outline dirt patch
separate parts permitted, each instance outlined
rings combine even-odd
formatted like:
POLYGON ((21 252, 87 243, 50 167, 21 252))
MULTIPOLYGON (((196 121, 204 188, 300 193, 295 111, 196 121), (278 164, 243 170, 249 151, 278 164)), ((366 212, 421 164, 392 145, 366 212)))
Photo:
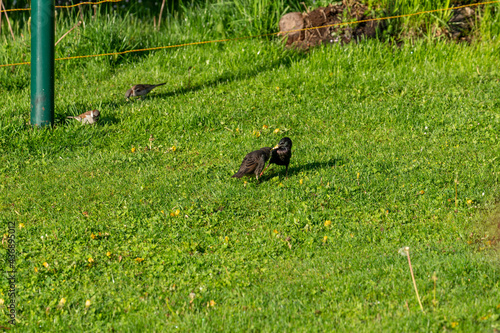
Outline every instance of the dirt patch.
POLYGON ((467 7, 459 8, 453 11, 453 16, 448 22, 449 30, 447 31, 449 35, 452 39, 459 40, 466 40, 470 42, 471 38, 471 33, 478 19, 478 15, 476 14, 477 8, 467 7))
MULTIPOLYGON (((288 13, 282 17, 279 23, 280 33, 286 42, 286 46, 304 49, 323 44, 346 43, 366 38, 374 38, 383 33, 388 24, 387 20, 381 20, 365 22, 349 25, 343 23, 376 19, 374 15, 375 11, 369 10, 368 6, 356 0, 344 0, 340 3, 331 4, 326 7, 320 7, 312 11, 288 13)), ((454 10, 444 29, 437 29, 434 35, 452 40, 471 41, 470 35, 478 21, 478 8, 465 7, 454 10)), ((384 12, 378 9, 378 13, 384 12)), ((382 17, 389 15, 385 13, 382 17)))
POLYGON ((362 38, 372 38, 376 36, 377 28, 383 26, 383 21, 374 21, 361 23, 354 27, 350 25, 338 25, 345 22, 372 19, 375 17, 368 15, 368 7, 357 1, 348 1, 344 0, 341 4, 332 5, 331 3, 328 7, 320 7, 312 11, 303 13, 297 12, 285 14, 280 21, 280 30, 285 37, 288 36, 286 43, 287 46, 293 46, 306 49, 312 46, 328 43, 330 44, 339 42, 346 43, 362 38), (292 32, 287 34, 286 31, 309 28, 307 30, 292 32))

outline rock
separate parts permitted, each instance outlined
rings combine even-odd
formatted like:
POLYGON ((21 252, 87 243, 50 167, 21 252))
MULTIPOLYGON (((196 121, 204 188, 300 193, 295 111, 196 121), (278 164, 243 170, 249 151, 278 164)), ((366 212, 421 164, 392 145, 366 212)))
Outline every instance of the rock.
POLYGON ((298 41, 301 35, 301 31, 293 31, 294 30, 299 30, 304 28, 304 22, 303 18, 302 13, 298 12, 293 12, 284 15, 279 22, 280 36, 284 36, 284 38, 288 38, 286 40, 286 46, 290 45, 295 42, 298 41), (291 30, 292 32, 286 33, 291 30))

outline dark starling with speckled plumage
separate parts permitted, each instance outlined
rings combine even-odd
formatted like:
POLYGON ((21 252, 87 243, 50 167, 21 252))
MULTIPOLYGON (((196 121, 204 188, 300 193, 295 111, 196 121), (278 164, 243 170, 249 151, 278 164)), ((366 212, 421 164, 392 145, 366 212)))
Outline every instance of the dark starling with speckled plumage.
POLYGON ((271 149, 271 155, 268 166, 260 173, 261 177, 263 173, 271 164, 284 165, 286 166, 286 177, 287 179, 288 168, 292 154, 291 147, 292 149, 292 142, 290 138, 284 136, 279 142, 276 146, 271 149))
POLYGON ((271 154, 271 147, 264 147, 259 150, 253 151, 247 154, 244 158, 242 162, 238 172, 231 177, 241 178, 245 175, 250 175, 255 174, 257 180, 271 154))

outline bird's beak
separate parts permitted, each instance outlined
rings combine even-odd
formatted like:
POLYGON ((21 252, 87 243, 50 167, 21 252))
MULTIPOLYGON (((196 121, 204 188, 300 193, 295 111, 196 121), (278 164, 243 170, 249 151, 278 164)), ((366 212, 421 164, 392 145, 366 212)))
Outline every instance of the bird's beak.
POLYGON ((279 147, 279 145, 277 145, 270 150, 273 150, 280 148, 279 147))

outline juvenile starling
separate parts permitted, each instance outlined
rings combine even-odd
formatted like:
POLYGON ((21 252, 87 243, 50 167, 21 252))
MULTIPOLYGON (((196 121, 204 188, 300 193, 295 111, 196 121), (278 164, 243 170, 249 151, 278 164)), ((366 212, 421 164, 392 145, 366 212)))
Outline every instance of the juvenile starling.
POLYGON ((92 110, 81 114, 77 116, 69 116, 66 118, 71 119, 75 119, 77 120, 83 124, 92 124, 96 123, 99 119, 101 113, 97 110, 92 110))
POLYGON ((271 164, 284 165, 286 166, 286 177, 287 179, 288 168, 292 154, 291 150, 292 146, 292 142, 290 138, 284 136, 279 142, 276 146, 272 148, 270 160, 268 166, 260 174, 261 177, 263 173, 271 164))
POLYGON ((245 175, 255 174, 257 180, 266 163, 270 156, 271 151, 271 147, 264 147, 259 150, 253 151, 247 154, 244 158, 242 162, 238 172, 231 177, 241 178, 245 175))
POLYGON ((142 84, 138 84, 133 86, 126 92, 125 96, 127 99, 132 96, 143 96, 147 94, 152 90, 157 87, 163 85, 167 84, 166 83, 163 83, 155 85, 142 84))

